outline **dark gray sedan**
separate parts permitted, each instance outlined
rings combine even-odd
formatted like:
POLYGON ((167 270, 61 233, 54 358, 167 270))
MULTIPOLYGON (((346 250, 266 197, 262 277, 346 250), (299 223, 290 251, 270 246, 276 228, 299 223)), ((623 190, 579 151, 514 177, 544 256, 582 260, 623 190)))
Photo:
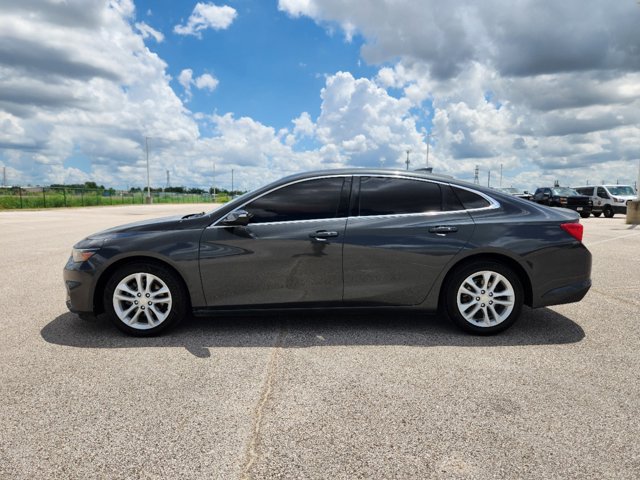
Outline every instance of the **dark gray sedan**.
POLYGON ((133 335, 156 335, 192 313, 209 317, 234 310, 394 307, 441 311, 467 332, 482 334, 496 333, 510 327, 518 317, 523 304, 536 307, 580 301, 590 288, 591 254, 582 243, 582 230, 577 213, 563 209, 553 209, 472 184, 441 177, 401 171, 352 169, 315 172, 290 176, 238 198, 211 212, 129 224, 94 234, 76 244, 64 271, 68 309, 84 317, 106 312, 118 328, 133 335))

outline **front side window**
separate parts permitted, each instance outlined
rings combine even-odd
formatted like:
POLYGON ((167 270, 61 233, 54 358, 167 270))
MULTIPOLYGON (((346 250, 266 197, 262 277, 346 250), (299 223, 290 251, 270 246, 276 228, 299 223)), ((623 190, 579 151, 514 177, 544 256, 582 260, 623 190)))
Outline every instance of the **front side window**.
POLYGON ((417 180, 385 177, 360 177, 359 216, 386 215, 420 213, 442 211, 442 198, 439 184, 417 180))
POLYGON ((600 187, 598 187, 597 192, 597 196, 603 198, 608 199, 609 197, 607 193, 604 188, 600 187))
POLYGON ((345 182, 345 177, 329 178, 309 180, 289 185, 269 193, 255 200, 244 207, 252 216, 251 224, 260 223, 337 218, 339 212, 342 189, 345 182))

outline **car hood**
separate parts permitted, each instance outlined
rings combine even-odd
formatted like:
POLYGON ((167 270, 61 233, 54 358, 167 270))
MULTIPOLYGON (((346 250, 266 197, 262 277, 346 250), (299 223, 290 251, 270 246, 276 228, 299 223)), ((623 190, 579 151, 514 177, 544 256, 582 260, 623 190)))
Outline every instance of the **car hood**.
POLYGON ((152 232, 178 230, 190 228, 203 228, 211 223, 211 217, 207 214, 185 218, 185 215, 179 215, 159 218, 135 222, 111 228, 89 235, 86 239, 93 240, 102 240, 135 234, 142 232, 152 232))

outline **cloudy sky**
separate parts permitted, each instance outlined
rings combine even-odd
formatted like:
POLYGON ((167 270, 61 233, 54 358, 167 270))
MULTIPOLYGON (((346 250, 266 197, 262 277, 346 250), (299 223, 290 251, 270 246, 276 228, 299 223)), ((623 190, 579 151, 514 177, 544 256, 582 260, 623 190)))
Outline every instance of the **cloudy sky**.
POLYGON ((90 180, 117 188, 145 184, 145 140, 148 136, 153 186, 165 186, 167 169, 171 172, 171 185, 210 186, 215 163, 218 186, 229 188, 232 168, 238 187, 249 189, 284 175, 304 170, 350 166, 404 167, 408 149, 412 169, 425 165, 429 141, 429 165, 439 172, 470 180, 477 164, 484 185, 491 170, 492 185, 497 185, 503 165, 503 185, 530 188, 558 179, 563 185, 605 182, 634 183, 640 151, 640 6, 636 0, 454 0, 447 2, 433 0, 233 0, 211 2, 103 0, 0 0, 0 166, 7 166, 8 184, 74 183, 90 180))

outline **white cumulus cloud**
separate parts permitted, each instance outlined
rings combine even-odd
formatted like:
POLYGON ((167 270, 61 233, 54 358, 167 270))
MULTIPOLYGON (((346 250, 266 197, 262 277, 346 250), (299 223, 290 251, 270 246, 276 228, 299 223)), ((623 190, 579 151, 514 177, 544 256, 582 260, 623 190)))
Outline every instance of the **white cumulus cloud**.
POLYGON ((143 38, 146 39, 150 37, 154 39, 156 42, 160 43, 164 41, 164 35, 160 32, 156 30, 144 22, 136 22, 135 25, 136 29, 140 32, 143 38))
POLYGON ((223 30, 228 28, 237 16, 237 12, 234 8, 227 5, 221 6, 209 3, 201 3, 197 3, 186 24, 178 25, 174 26, 174 32, 181 35, 192 35, 200 38, 203 30, 210 28, 216 30, 223 30))
POLYGON ((197 89, 205 89, 211 91, 215 90, 219 82, 214 76, 208 73, 205 73, 195 79, 194 83, 197 89))

